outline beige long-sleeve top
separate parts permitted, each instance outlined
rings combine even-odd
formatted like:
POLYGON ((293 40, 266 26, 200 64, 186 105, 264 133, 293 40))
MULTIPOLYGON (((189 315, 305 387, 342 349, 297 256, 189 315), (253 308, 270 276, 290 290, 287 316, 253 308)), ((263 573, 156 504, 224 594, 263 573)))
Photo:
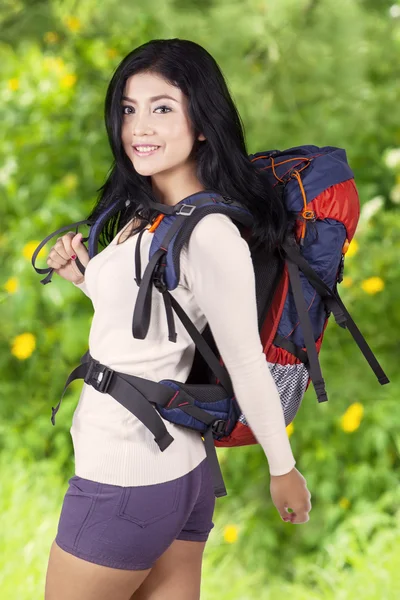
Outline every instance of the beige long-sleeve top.
MULTIPOLYGON (((180 284, 171 292, 201 333, 208 322, 225 365, 230 375, 237 401, 248 423, 265 453, 272 476, 288 473, 294 466, 295 462, 286 430, 281 402, 263 350, 258 330, 254 271, 248 245, 231 219, 223 214, 209 214, 195 226, 187 246, 182 250, 180 284)), ((110 244, 90 260, 86 268, 85 281, 77 286, 92 300, 94 311, 89 337, 89 348, 92 356, 112 369, 152 380, 173 379, 185 382, 191 370, 195 349, 194 343, 179 319, 175 318, 177 343, 168 341, 168 330, 162 295, 154 288, 152 295, 152 308, 149 332, 144 340, 135 339, 132 334, 132 316, 138 290, 135 280, 135 250, 138 234, 118 244, 121 230, 110 244)), ((123 486, 139 486, 164 482, 183 476, 199 465, 206 455, 200 434, 163 420, 175 440, 164 452, 160 451, 150 431, 133 415, 111 396, 97 391, 91 386, 84 383, 70 431, 74 448, 76 475, 99 482, 123 486)), ((153 234, 147 229, 141 239, 142 275, 147 264, 153 234)))

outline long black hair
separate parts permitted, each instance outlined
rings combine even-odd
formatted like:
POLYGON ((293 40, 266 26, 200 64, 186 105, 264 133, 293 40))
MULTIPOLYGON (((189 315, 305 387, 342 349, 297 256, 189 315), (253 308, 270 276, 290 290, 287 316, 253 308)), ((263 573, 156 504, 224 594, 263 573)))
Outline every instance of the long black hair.
MULTIPOLYGON (((115 71, 108 87, 105 102, 105 123, 114 160, 107 179, 101 189, 95 207, 87 218, 94 221, 104 209, 119 197, 131 200, 129 207, 121 203, 122 209, 105 223, 99 239, 104 246, 110 243, 120 230, 135 216, 138 205, 142 206, 141 215, 149 221, 157 214, 152 204, 159 201, 152 192, 151 178, 137 173, 124 150, 121 138, 122 118, 121 102, 127 78, 135 74, 143 72, 158 74, 172 85, 176 86, 188 97, 188 113, 194 129, 195 140, 191 156, 196 160, 197 177, 205 189, 212 190, 241 202, 253 215, 254 223, 248 241, 252 249, 260 246, 271 251, 282 241, 287 229, 287 215, 280 195, 269 184, 264 174, 248 158, 242 121, 228 90, 223 74, 213 57, 201 46, 191 41, 176 38, 152 40, 136 48, 125 57, 115 71), (207 140, 200 142, 196 139, 201 132, 207 140)), ((147 225, 144 221, 129 234, 133 235, 147 225)))

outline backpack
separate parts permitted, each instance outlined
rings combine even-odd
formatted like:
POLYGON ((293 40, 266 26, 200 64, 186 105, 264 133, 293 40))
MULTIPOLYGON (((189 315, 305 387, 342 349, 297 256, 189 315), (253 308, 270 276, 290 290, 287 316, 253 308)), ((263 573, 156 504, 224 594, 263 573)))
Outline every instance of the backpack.
MULTIPOLYGON (((382 386, 390 382, 339 297, 337 286, 343 279, 345 253, 355 233, 360 213, 360 202, 352 173, 343 148, 308 146, 295 147, 284 151, 273 150, 249 156, 280 194, 294 223, 281 247, 272 252, 260 249, 251 253, 255 273, 258 326, 266 359, 280 395, 286 426, 294 420, 308 386, 312 381, 319 403, 328 400, 318 358, 329 317, 332 313, 338 325, 349 330, 382 386)), ((192 195, 172 206, 154 203, 158 215, 150 229, 154 234, 149 253, 149 261, 142 276, 140 260, 140 244, 142 232, 138 235, 135 258, 136 280, 139 290, 133 313, 132 331, 134 338, 145 339, 149 328, 153 285, 163 295, 170 341, 176 342, 174 312, 179 317, 196 345, 193 365, 187 381, 164 380, 156 382, 114 371, 93 358, 88 350, 68 378, 58 405, 52 409, 51 421, 55 426, 55 417, 67 387, 73 380, 81 378, 101 392, 108 393, 140 419, 153 433, 160 450, 164 451, 173 440, 159 415, 171 422, 198 431, 202 437, 211 469, 216 498, 227 495, 215 448, 258 444, 235 397, 230 378, 208 326, 200 333, 170 292, 179 284, 179 259, 182 248, 200 219, 213 212, 225 213, 235 222, 244 238, 248 240, 253 216, 241 203, 208 189, 192 195)), ((90 259, 98 253, 98 237, 106 221, 131 201, 117 198, 94 223, 84 220, 59 229, 44 239, 32 255, 32 265, 39 274, 49 273, 40 283, 50 283, 53 269, 36 269, 35 260, 40 249, 55 235, 83 224, 89 224, 88 249, 90 259)), ((77 258, 78 267, 84 275, 85 269, 77 258)))

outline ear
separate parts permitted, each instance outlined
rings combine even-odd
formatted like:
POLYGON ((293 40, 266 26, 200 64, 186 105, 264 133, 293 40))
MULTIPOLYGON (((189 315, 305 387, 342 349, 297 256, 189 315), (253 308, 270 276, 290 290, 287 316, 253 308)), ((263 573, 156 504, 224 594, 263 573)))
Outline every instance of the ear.
POLYGON ((202 134, 199 134, 198 139, 197 137, 198 141, 205 141, 206 139, 204 135, 205 134, 200 133, 202 134))

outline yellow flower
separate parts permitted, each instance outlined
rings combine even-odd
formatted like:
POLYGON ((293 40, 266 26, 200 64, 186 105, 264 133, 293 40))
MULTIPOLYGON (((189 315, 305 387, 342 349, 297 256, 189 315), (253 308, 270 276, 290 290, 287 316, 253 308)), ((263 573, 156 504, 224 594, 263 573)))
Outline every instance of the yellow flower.
POLYGON ((68 17, 65 19, 65 23, 67 27, 70 31, 75 32, 81 29, 81 21, 76 17, 68 17))
POLYGON ((238 527, 235 525, 227 525, 224 529, 224 538, 227 543, 234 543, 237 541, 238 537, 238 527))
POLYGON ((286 428, 287 434, 289 438, 292 434, 294 430, 294 426, 293 423, 290 423, 286 428))
POLYGON ((46 34, 44 36, 44 41, 50 43, 56 43, 60 39, 57 33, 53 32, 46 32, 46 34))
POLYGON ((11 351, 14 356, 21 360, 29 358, 35 349, 36 345, 36 339, 34 335, 30 333, 23 333, 14 339, 11 351))
POLYGON ((364 408, 362 404, 358 402, 351 404, 344 414, 341 418, 341 425, 342 429, 346 432, 352 432, 356 430, 359 426, 364 413, 364 408))
POLYGON ((348 276, 344 276, 343 279, 342 283, 341 285, 346 288, 348 288, 352 286, 353 284, 353 278, 352 278, 348 276))
POLYGON ((339 506, 343 509, 348 509, 350 505, 350 501, 347 498, 343 497, 339 500, 339 506))
POLYGON ((77 186, 78 180, 77 176, 73 173, 67 173, 69 174, 65 175, 62 181, 66 188, 70 190, 75 189, 77 186))
POLYGON ((385 285, 384 281, 379 277, 372 277, 363 281, 361 285, 362 289, 368 294, 372 295, 377 293, 383 290, 385 285))
POLYGON ((77 78, 76 75, 72 74, 68 74, 64 76, 63 76, 60 82, 62 88, 70 88, 74 86, 76 82, 77 78))
MULTIPOLYGON (((31 261, 33 254, 35 250, 38 246, 40 242, 41 241, 39 241, 34 240, 29 242, 24 246, 22 251, 23 255, 27 260, 31 261)), ((37 258, 41 258, 47 255, 46 249, 45 246, 38 252, 37 258)))
POLYGON ((106 53, 109 58, 114 58, 118 55, 118 51, 114 48, 111 48, 107 49, 106 53))
POLYGON ((19 79, 17 78, 13 78, 8 81, 8 87, 13 91, 15 91, 19 89, 19 79))
POLYGON ((58 57, 48 56, 43 59, 43 61, 44 65, 57 74, 60 75, 65 71, 66 66, 62 58, 58 57))
POLYGON ((350 243, 349 247, 346 253, 346 258, 349 258, 353 256, 357 253, 359 249, 359 245, 355 239, 353 239, 350 243))
POLYGON ((12 277, 11 279, 10 277, 4 285, 4 289, 10 294, 12 294, 16 292, 19 286, 18 285, 18 281, 16 277, 12 277))

